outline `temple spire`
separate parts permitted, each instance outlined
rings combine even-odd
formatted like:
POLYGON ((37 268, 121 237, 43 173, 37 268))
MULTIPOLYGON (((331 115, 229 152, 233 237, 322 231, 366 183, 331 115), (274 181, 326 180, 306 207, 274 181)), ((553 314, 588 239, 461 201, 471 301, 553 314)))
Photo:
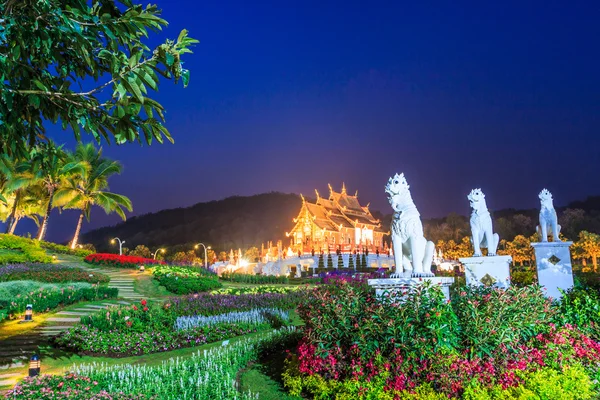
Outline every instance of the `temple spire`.
POLYGON ((317 198, 317 202, 318 202, 320 197, 319 193, 317 189, 315 189, 316 196, 317 198))
POLYGON ((330 197, 332 196, 333 192, 333 190, 331 184, 328 183, 328 187, 330 191, 330 197))
POLYGON ((346 195, 346 191, 345 182, 343 182, 342 185, 341 194, 346 195))

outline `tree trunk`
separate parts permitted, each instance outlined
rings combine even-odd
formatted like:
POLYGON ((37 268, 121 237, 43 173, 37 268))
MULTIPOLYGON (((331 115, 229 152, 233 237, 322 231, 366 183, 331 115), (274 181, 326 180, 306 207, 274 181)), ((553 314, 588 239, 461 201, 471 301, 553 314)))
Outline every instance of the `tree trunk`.
POLYGON ((51 186, 49 192, 49 199, 47 208, 42 222, 38 231, 37 238, 40 241, 44 239, 46 233, 49 216, 52 209, 53 198, 54 194, 54 190, 55 190, 53 186, 51 186))
POLYGON ((80 215, 75 233, 75 234, 71 243, 71 249, 75 249, 78 243, 78 240, 81 229, 84 216, 84 212, 83 209, 80 215))
POLYGON ((595 254, 593 256, 592 254, 593 268, 595 273, 599 272, 597 270, 597 258, 595 254))
POLYGON ((17 224, 21 217, 15 216, 13 221, 9 228, 9 234, 13 235, 16 229, 17 224))
POLYGON ((11 234, 11 228, 14 223, 14 221, 18 204, 20 197, 20 190, 17 190, 16 193, 15 198, 11 212, 6 222, 6 228, 5 233, 9 234, 10 232, 11 234))

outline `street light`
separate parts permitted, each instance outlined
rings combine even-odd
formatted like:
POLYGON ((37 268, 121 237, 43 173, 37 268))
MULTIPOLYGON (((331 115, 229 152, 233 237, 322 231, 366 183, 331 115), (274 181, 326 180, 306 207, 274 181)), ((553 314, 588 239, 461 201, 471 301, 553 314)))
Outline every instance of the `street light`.
POLYGON ((161 248, 157 249, 153 254, 153 259, 156 259, 156 256, 159 252, 164 253, 165 253, 165 249, 161 248))
POLYGON ((122 246, 125 242, 126 241, 122 241, 117 237, 113 238, 111 241, 112 244, 116 243, 115 242, 115 240, 119 242, 119 255, 122 255, 122 246))
POLYGON ((204 248, 204 254, 205 268, 207 268, 207 249, 211 249, 211 246, 206 247, 203 243, 199 243, 195 245, 194 248, 197 249, 199 245, 202 245, 204 248))

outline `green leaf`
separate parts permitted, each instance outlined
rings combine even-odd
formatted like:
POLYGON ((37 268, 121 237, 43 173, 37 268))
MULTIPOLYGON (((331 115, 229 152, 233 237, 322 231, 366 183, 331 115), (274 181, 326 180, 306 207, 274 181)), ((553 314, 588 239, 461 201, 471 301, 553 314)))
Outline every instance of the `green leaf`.
POLYGON ((182 81, 184 88, 188 86, 189 83, 190 71, 186 69, 183 69, 181 75, 182 81))
POLYGON ((170 67, 173 65, 174 61, 174 57, 171 53, 167 52, 166 54, 165 52, 165 62, 168 67, 170 67))

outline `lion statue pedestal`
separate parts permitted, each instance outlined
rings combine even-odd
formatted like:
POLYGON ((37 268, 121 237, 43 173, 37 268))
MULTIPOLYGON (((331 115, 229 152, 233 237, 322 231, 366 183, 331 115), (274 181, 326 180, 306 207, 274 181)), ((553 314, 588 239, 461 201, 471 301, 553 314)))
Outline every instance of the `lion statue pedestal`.
POLYGON ((572 271, 570 248, 573 242, 566 242, 560 241, 559 235, 560 231, 560 226, 557 222, 557 215, 553 205, 553 200, 552 195, 547 189, 543 189, 539 195, 541 206, 539 218, 540 224, 537 229, 540 236, 541 242, 530 243, 534 249, 538 276, 539 285, 545 288, 544 293, 546 296, 555 299, 560 299, 562 295, 559 288, 565 291, 573 287, 574 283, 572 271), (552 241, 548 242, 548 236, 552 236, 552 241))
POLYGON ((503 256, 467 257, 458 259, 464 265, 466 282, 469 285, 482 286, 480 285, 493 286, 505 289, 510 286, 510 264, 512 261, 512 257, 508 255, 503 256))
POLYGON ((402 302, 408 292, 420 285, 428 283, 430 287, 437 286, 441 289, 445 296, 446 300, 450 300, 449 288, 454 282, 455 278, 451 277, 426 277, 422 278, 401 278, 379 279, 368 279, 368 285, 375 289, 377 298, 384 301, 389 301, 388 296, 392 297, 395 300, 402 302))

